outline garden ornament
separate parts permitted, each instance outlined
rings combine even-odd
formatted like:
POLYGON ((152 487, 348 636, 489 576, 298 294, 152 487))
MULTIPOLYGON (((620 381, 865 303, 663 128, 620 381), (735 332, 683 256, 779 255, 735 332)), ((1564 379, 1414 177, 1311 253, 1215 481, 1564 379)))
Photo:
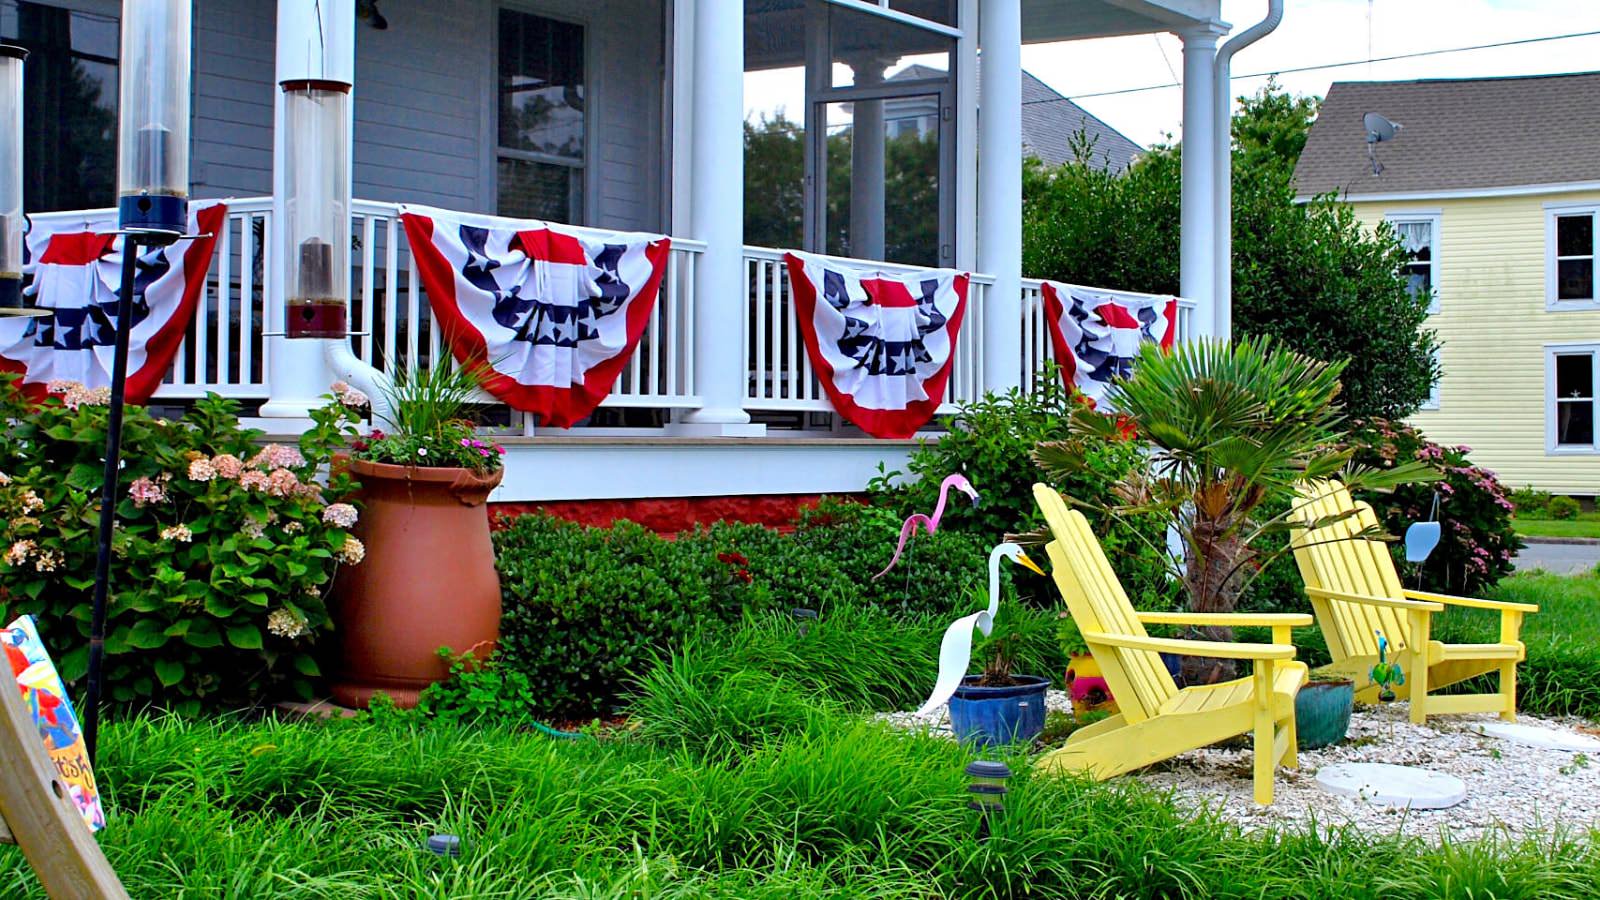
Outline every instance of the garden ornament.
POLYGON ((1371 669, 1369 674, 1372 681, 1380 688, 1379 699, 1386 702, 1396 700, 1396 694, 1391 687, 1404 685, 1405 678, 1401 665, 1397 662, 1388 662, 1386 658, 1389 642, 1380 629, 1376 631, 1378 642, 1378 661, 1371 669))
POLYGON ((989 603, 987 609, 958 619, 948 627, 941 643, 938 673, 935 686, 929 698, 918 711, 916 715, 925 715, 945 704, 959 687, 971 661, 974 628, 987 636, 992 632, 995 616, 998 612, 1000 593, 1000 560, 1004 557, 1041 575, 1046 574, 1024 552, 1017 544, 1006 542, 995 546, 989 555, 989 603))
POLYGON ((1424 563, 1440 541, 1442 530, 1441 524, 1438 519, 1439 496, 1435 493, 1433 501, 1433 507, 1428 521, 1414 523, 1408 527, 1405 535, 1406 561, 1410 563, 1424 563))
POLYGON ((897 546, 887 567, 872 577, 876 581, 895 567, 918 524, 923 525, 930 536, 937 530, 946 506, 949 493, 952 488, 962 491, 968 495, 974 508, 979 505, 980 496, 968 480, 962 474, 950 474, 941 484, 938 502, 931 517, 920 513, 914 513, 906 519, 901 530, 897 546))

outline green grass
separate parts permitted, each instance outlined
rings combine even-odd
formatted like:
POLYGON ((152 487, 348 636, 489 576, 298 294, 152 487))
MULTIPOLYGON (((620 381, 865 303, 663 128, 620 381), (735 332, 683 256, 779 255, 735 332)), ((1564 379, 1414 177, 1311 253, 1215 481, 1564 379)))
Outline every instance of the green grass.
MULTIPOLYGON (((1505 579, 1487 594, 1488 598, 1537 604, 1541 612, 1526 616, 1520 635, 1527 646, 1527 660, 1518 667, 1520 709, 1543 714, 1573 714, 1600 719, 1600 572, 1566 577, 1537 571, 1519 573, 1505 579)), ((1433 637, 1451 643, 1498 641, 1499 616, 1496 612, 1451 607, 1435 619, 1433 637)))
POLYGON ((1561 520, 1513 516, 1512 523, 1515 532, 1525 537, 1592 538, 1600 539, 1600 512, 1581 512, 1575 519, 1561 520))
MULTIPOLYGON (((111 802, 111 827, 100 840, 133 896, 210 898, 527 897, 1130 897, 1305 898, 1582 897, 1600 880, 1600 857, 1590 835, 1426 847, 1417 841, 1379 834, 1290 832, 1249 835, 1211 815, 1180 811, 1135 783, 1032 778, 1021 765, 992 841, 976 842, 961 769, 970 755, 946 741, 909 735, 819 709, 805 725, 742 750, 704 752, 705 733, 575 743, 489 727, 450 726, 411 717, 324 723, 205 721, 153 718, 112 723, 104 734, 100 774, 111 802), (466 850, 459 860, 439 860, 419 849, 426 835, 442 831, 462 835, 466 850)), ((41 898, 15 848, 0 848, 0 895, 41 898)), ((762 695, 723 691, 725 704, 760 705, 762 695)))

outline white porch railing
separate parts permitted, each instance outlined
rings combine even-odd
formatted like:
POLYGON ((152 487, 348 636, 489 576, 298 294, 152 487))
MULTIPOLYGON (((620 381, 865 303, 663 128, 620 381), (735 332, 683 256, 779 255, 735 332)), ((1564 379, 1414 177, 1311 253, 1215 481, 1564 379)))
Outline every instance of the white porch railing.
MULTIPOLYGON (((1042 298, 1042 280, 1023 278, 1022 283, 1023 313, 1022 329, 1021 382, 1024 391, 1032 392, 1037 373, 1043 369, 1046 362, 1053 362, 1055 358, 1048 330, 1042 298)), ((1195 301, 1179 298, 1175 340, 1183 340, 1192 333, 1192 322, 1195 310, 1195 301)))
MULTIPOLYGON (((750 307, 746 320, 747 363, 749 371, 745 406, 747 410, 829 412, 833 409, 818 380, 801 337, 789 288, 789 278, 782 251, 748 246, 744 252, 750 307)), ((954 411, 957 405, 977 399, 982 394, 984 297, 994 279, 983 275, 972 275, 968 306, 956 345, 955 357, 941 413, 954 411)), ((890 272, 917 272, 919 267, 841 259, 847 265, 867 265, 890 272)))

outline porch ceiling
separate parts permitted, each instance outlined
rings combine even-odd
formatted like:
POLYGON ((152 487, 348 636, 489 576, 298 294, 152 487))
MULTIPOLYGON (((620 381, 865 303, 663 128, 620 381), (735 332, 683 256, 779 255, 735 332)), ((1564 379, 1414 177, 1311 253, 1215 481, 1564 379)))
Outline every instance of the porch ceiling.
POLYGON ((1022 0, 1023 43, 1043 43, 1090 38, 1171 31, 1196 23, 1220 22, 1220 0, 1022 0))

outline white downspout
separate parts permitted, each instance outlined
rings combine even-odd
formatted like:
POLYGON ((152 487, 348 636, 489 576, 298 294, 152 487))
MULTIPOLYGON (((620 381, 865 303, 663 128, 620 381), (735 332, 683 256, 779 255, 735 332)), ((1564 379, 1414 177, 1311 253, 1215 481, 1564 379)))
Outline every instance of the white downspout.
POLYGON ((394 427, 388 392, 392 382, 388 376, 357 357, 352 350, 349 338, 318 340, 323 346, 323 359, 334 381, 343 381, 366 394, 371 402, 372 422, 375 426, 382 422, 385 427, 394 427))
POLYGON ((1232 308, 1231 230, 1232 226, 1231 151, 1231 60, 1234 54, 1275 30, 1282 21, 1284 0, 1269 0, 1269 8, 1264 19, 1219 46, 1214 62, 1213 92, 1214 96, 1214 177, 1216 194, 1214 228, 1214 335, 1225 338, 1231 338, 1232 308))

